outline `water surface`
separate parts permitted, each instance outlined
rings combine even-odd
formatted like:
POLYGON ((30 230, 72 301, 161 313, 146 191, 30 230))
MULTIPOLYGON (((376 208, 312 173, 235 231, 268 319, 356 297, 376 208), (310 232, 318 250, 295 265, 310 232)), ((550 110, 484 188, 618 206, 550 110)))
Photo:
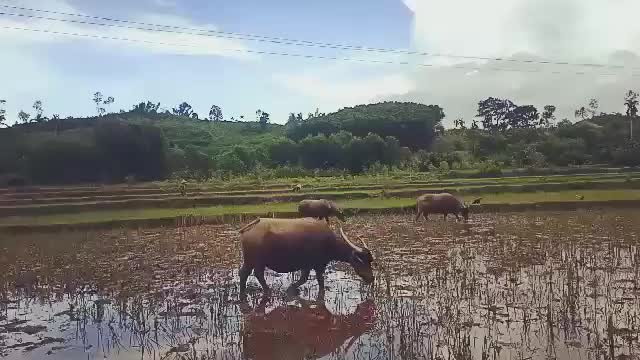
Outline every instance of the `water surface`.
POLYGON ((339 263, 329 268, 325 298, 318 300, 314 274, 296 297, 283 291, 297 276, 267 273, 267 281, 275 289, 272 298, 263 298, 255 277, 250 277, 248 302, 238 302, 237 269, 240 265, 240 251, 234 226, 204 226, 185 229, 62 233, 0 238, 0 355, 9 359, 240 359, 294 359, 311 358, 334 359, 635 359, 640 352, 640 267, 637 236, 640 232, 640 211, 623 210, 602 212, 571 212, 473 215, 467 224, 433 217, 429 222, 414 223, 410 215, 352 217, 343 227, 352 240, 365 238, 376 258, 376 283, 365 287, 350 268, 339 263))

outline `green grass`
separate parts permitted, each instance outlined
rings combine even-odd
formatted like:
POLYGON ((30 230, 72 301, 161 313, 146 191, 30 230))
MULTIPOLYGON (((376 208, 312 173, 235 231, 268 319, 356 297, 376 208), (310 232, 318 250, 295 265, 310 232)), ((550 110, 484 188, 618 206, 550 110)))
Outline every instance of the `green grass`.
MULTIPOLYGON (((206 216, 213 216, 239 214, 247 213, 254 214, 272 212, 287 212, 296 211, 298 203, 269 203, 256 205, 229 205, 198 208, 176 209, 150 209, 107 211, 91 211, 74 214, 62 214, 22 217, 6 217, 0 220, 0 225, 30 225, 63 224, 98 223, 119 220, 141 220, 161 218, 167 218, 190 214, 206 216)), ((467 202, 477 197, 483 197, 482 203, 489 204, 512 204, 566 201, 576 201, 576 194, 580 194, 585 197, 584 201, 636 200, 640 200, 640 190, 585 190, 580 192, 572 191, 517 193, 483 194, 466 197, 467 202)), ((386 199, 365 199, 338 201, 338 205, 345 209, 353 208, 364 209, 378 209, 404 207, 412 207, 415 203, 415 198, 390 198, 386 199)))

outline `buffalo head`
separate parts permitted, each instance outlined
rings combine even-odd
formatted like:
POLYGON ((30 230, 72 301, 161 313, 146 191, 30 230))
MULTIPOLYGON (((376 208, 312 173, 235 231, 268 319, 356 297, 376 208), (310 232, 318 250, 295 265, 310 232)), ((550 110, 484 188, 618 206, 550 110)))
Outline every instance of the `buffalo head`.
POLYGON ((363 246, 362 248, 352 243, 340 227, 340 232, 343 239, 351 248, 351 253, 348 260, 358 275, 368 284, 372 283, 375 279, 371 265, 374 260, 370 250, 364 240, 361 240, 363 246))
POLYGON ((461 215, 465 218, 463 219, 468 220, 469 215, 470 207, 475 206, 479 206, 482 199, 483 198, 476 198, 470 205, 466 203, 464 203, 464 205, 462 209, 461 210, 461 215))

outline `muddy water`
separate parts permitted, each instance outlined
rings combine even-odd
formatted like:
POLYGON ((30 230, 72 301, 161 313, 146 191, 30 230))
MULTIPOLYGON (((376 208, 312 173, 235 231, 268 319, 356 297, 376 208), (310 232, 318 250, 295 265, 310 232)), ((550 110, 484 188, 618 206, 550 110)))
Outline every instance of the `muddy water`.
POLYGON ((250 278, 248 302, 238 302, 237 271, 240 253, 233 227, 205 227, 96 233, 70 233, 0 238, 0 357, 11 359, 239 359, 300 359, 305 358, 348 359, 636 359, 640 353, 640 260, 639 255, 640 211, 573 212, 485 215, 474 215, 467 224, 433 218, 416 226, 410 216, 369 216, 349 219, 344 228, 353 240, 365 237, 376 258, 376 282, 372 287, 361 285, 353 271, 341 264, 329 268, 325 298, 318 299, 314 274, 297 296, 285 294, 284 290, 296 275, 266 274, 275 294, 264 299, 254 277, 250 278))

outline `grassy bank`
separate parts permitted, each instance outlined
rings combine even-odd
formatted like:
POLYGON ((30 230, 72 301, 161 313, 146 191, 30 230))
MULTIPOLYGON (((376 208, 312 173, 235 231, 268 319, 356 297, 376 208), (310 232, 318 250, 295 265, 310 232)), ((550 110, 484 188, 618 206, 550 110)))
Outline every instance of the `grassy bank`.
MULTIPOLYGON (((172 218, 189 214, 197 216, 214 216, 246 214, 288 213, 296 211, 297 202, 274 203, 245 205, 227 205, 191 208, 173 208, 131 209, 108 211, 91 211, 79 213, 26 216, 15 216, 5 217, 0 220, 0 227, 17 225, 21 226, 61 224, 83 224, 172 218)), ((503 204, 507 207, 516 204, 538 204, 564 202, 576 202, 576 191, 555 191, 553 192, 534 192, 524 193, 520 192, 494 193, 479 193, 474 195, 483 198, 482 203, 488 205, 503 204)), ((415 198, 388 198, 384 199, 376 198, 338 201, 338 205, 345 209, 393 209, 405 207, 412 209, 415 204, 415 198)), ((592 202, 632 200, 640 201, 640 190, 619 190, 588 190, 580 191, 585 203, 592 202)))
MULTIPOLYGON (((0 206, 0 216, 33 216, 49 214, 59 214, 82 213, 104 211, 130 211, 136 209, 177 209, 218 207, 247 205, 252 206, 273 203, 292 203, 309 198, 324 198, 343 202, 362 199, 368 202, 381 197, 381 190, 344 190, 342 191, 316 191, 299 193, 244 194, 185 197, 147 198, 138 198, 113 201, 75 202, 0 206)), ((414 198, 421 194, 429 192, 448 192, 460 195, 476 197, 481 194, 524 193, 545 191, 544 192, 603 190, 640 189, 640 180, 624 179, 608 179, 600 181, 586 181, 542 183, 480 185, 471 185, 451 187, 433 186, 424 186, 418 187, 408 184, 406 188, 390 189, 385 189, 384 196, 388 198, 414 198)))

